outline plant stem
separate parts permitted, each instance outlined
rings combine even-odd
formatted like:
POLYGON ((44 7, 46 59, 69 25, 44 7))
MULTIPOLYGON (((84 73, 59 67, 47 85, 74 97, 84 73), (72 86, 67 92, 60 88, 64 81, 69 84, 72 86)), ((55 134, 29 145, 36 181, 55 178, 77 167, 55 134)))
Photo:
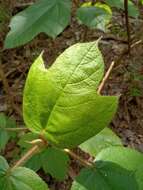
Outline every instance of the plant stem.
POLYGON ((25 127, 21 128, 23 127, 19 127, 15 128, 5 128, 6 131, 27 131, 29 129, 27 128, 23 128, 25 127))
POLYGON ((128 41, 128 53, 130 54, 131 47, 131 43, 130 30, 129 18, 128 13, 128 0, 124 0, 124 4, 125 14, 125 18, 126 26, 128 41))
POLYGON ((91 167, 93 165, 90 161, 89 163, 88 161, 83 159, 72 151, 68 149, 64 149, 64 151, 70 155, 70 156, 76 160, 77 160, 85 167, 91 167))
POLYGON ((100 94, 105 84, 105 83, 109 77, 110 74, 115 64, 115 63, 116 62, 112 61, 109 68, 106 73, 100 85, 99 85, 97 93, 100 94))
POLYGON ((28 160, 36 153, 39 151, 39 146, 37 145, 35 145, 30 149, 29 150, 21 159, 17 161, 11 169, 12 170, 20 166, 21 166, 28 160))
MULTIPOLYGON (((105 75, 101 83, 98 88, 98 94, 100 94, 105 84, 105 83, 109 77, 110 74, 114 66, 119 64, 120 61, 127 52, 128 54, 128 50, 125 49, 118 58, 118 59, 111 62, 110 66, 105 75)), ((141 40, 138 41, 130 45, 130 49, 132 49, 138 45, 142 43, 143 43, 143 41, 141 40)))
POLYGON ((78 2, 79 4, 78 0, 73 0, 73 4, 74 3, 77 8, 78 6, 78 2))

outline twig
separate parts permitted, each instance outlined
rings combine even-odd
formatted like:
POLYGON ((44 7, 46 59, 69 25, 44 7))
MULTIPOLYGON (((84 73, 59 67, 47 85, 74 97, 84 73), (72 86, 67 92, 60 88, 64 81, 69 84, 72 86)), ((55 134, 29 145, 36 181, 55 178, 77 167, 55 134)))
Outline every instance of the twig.
POLYGON ((39 146, 38 145, 34 145, 20 160, 18 160, 10 170, 12 170, 20 166, 21 166, 28 160, 36 153, 39 151, 39 146))
POLYGON ((34 4, 34 2, 31 2, 27 3, 18 3, 13 7, 18 8, 24 8, 30 6, 34 4))
POLYGON ((72 180, 74 180, 77 174, 75 172, 72 167, 69 167, 68 173, 72 180))
POLYGON ((47 143, 45 144, 42 139, 35 139, 35 143, 33 143, 33 147, 32 148, 27 151, 29 152, 25 152, 27 153, 19 160, 13 165, 14 166, 9 169, 12 170, 20 166, 21 166, 35 154, 39 152, 42 147, 45 147, 49 144, 47 143))
POLYGON ((103 89, 103 86, 104 88, 105 83, 107 80, 115 64, 115 63, 113 60, 110 66, 103 79, 100 85, 99 86, 97 93, 100 94, 102 89, 103 89))
POLYGON ((78 2, 79 4, 78 0, 73 0, 73 4, 74 3, 77 8, 78 6, 78 2))
POLYGON ((6 131, 28 131, 28 128, 17 127, 15 128, 5 128, 6 131))
POLYGON ((131 42, 130 31, 129 16, 128 15, 128 0, 124 0, 124 5, 125 13, 125 17, 126 27, 128 39, 128 53, 130 53, 131 46, 131 42))
POLYGON ((142 40, 138 40, 138 41, 132 44, 131 45, 131 49, 142 43, 143 43, 143 41, 142 40))
POLYGON ((70 155, 70 156, 76 160, 78 160, 83 166, 87 167, 91 167, 93 165, 90 161, 89 163, 88 161, 83 159, 72 151, 68 149, 64 149, 64 151, 70 155))
MULTIPOLYGON (((128 50, 124 49, 120 56, 119 56, 117 60, 113 61, 112 62, 103 79, 101 83, 98 88, 98 94, 100 94, 105 84, 105 83, 109 77, 110 74, 114 66, 119 64, 119 63, 125 54, 126 55, 128 52, 128 50)), ((142 40, 140 40, 136 42, 132 44, 131 44, 130 48, 132 49, 143 42, 142 40)))

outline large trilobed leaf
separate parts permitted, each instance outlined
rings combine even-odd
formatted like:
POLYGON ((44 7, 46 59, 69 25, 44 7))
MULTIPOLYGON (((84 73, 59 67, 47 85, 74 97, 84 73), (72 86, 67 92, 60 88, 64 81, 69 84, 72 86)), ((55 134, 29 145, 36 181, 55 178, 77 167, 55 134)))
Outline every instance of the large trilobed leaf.
POLYGON ((142 190, 143 188, 143 174, 141 171, 143 168, 143 154, 140 153, 134 150, 122 147, 111 147, 113 148, 108 148, 103 150, 98 154, 96 159, 93 168, 83 169, 79 175, 74 182, 72 186, 71 190, 103 190, 142 190))
POLYGON ((117 106, 118 98, 109 96, 101 96, 97 94, 97 90, 99 83, 103 76, 104 64, 101 53, 98 48, 97 42, 91 42, 89 43, 79 43, 74 45, 69 48, 57 58, 54 64, 48 69, 46 69, 41 56, 35 61, 30 70, 27 79, 24 92, 23 108, 24 118, 27 127, 34 132, 44 135, 46 139, 61 148, 68 147, 74 147, 96 134, 109 124, 116 110, 117 106))
POLYGON ((10 171, 9 172, 9 167, 6 161, 3 157, 0 156, 0 189, 3 190, 48 190, 48 188, 46 184, 36 173, 29 169, 23 167, 19 167, 14 169, 10 171))
POLYGON ((34 38, 37 35, 42 32, 47 34, 49 36, 54 38, 63 31, 65 27, 69 24, 70 20, 71 2, 70 0, 40 0, 35 3, 23 11, 14 16, 11 21, 10 26, 11 29, 6 38, 5 43, 5 48, 11 48, 19 46, 24 44, 28 42, 34 38))

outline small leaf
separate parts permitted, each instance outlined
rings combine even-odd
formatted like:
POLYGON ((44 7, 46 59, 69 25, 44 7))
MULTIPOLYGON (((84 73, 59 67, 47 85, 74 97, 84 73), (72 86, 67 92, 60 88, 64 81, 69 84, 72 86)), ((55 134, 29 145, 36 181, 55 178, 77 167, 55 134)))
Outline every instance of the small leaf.
POLYGON ((35 173, 31 170, 23 167, 18 167, 10 171, 9 170, 8 165, 6 161, 3 157, 0 157, 0 189, 5 190, 48 190, 48 188, 45 182, 35 173))
POLYGON ((47 148, 47 149, 42 151, 39 153, 38 153, 28 160, 25 164, 25 166, 35 171, 37 171, 41 168, 43 168, 44 171, 47 175, 47 173, 51 174, 51 176, 59 180, 64 180, 66 176, 68 169, 68 164, 69 158, 67 154, 61 150, 56 148, 47 148))
POLYGON ((41 153, 39 153, 37 154, 32 157, 25 163, 25 167, 29 168, 35 171, 36 172, 41 169, 39 168, 42 168, 42 162, 41 157, 41 153))
POLYGON ((6 38, 5 43, 5 48, 11 48, 19 46, 24 44, 30 41, 36 36, 40 33, 43 32, 47 34, 49 36, 54 38, 63 31, 65 27, 69 24, 70 20, 71 5, 71 1, 69 0, 40 0, 35 3, 24 10, 13 17, 11 21, 10 26, 11 29, 6 38))
POLYGON ((117 146, 122 146, 122 144, 121 140, 111 129, 107 128, 104 129, 99 133, 93 137, 81 144, 80 147, 82 150, 90 154, 95 157, 96 157, 97 154, 103 149, 108 148, 106 147, 117 146))
POLYGON ((101 151, 97 156, 95 161, 95 165, 91 168, 83 169, 79 175, 74 182, 72 186, 71 190, 97 190, 101 189, 108 190, 114 189, 117 190, 142 190, 143 188, 143 182, 142 184, 143 177, 143 173, 141 172, 141 168, 143 168, 143 154, 140 153, 134 150, 122 147, 111 147, 113 148, 108 148, 101 151))
POLYGON ((30 70, 27 79, 24 92, 23 108, 24 118, 27 127, 32 131, 45 137, 51 143, 60 148, 68 148, 75 147, 99 132, 109 124, 117 108, 118 101, 118 97, 110 96, 101 96, 97 94, 97 88, 103 76, 104 64, 102 56, 98 48, 97 42, 91 42, 89 43, 79 43, 72 46, 59 56, 53 65, 48 69, 46 69, 41 56, 35 61, 30 70))
POLYGON ((7 144, 10 137, 6 130, 5 130, 7 122, 7 120, 6 116, 2 113, 1 115, 0 113, 0 150, 4 150, 6 145, 7 144))
MULTIPOLYGON (((18 144, 20 147, 21 151, 21 155, 24 155, 27 150, 33 146, 33 145, 28 142, 30 142, 34 140, 39 138, 40 137, 36 134, 29 132, 21 136, 20 141, 19 139, 18 144)), ((24 166, 29 168, 35 171, 36 172, 41 168, 42 168, 41 154, 43 152, 38 153, 34 155, 26 162, 24 166)))
POLYGON ((14 132, 9 132, 5 129, 7 128, 11 128, 16 127, 16 122, 12 119, 8 117, 2 113, 1 115, 0 113, 0 150, 4 150, 6 145, 11 137, 15 137, 16 133, 14 132))
POLYGON ((5 129, 0 129, 0 150, 4 150, 6 145, 8 142, 10 138, 10 137, 7 132, 8 131, 3 130, 5 129))
POLYGON ((77 11, 77 16, 81 23, 86 25, 87 26, 91 28, 96 28, 105 31, 107 26, 109 23, 112 17, 112 12, 109 6, 105 4, 97 3, 93 6, 92 7, 91 3, 84 3, 77 11))
POLYGON ((0 128, 5 128, 6 126, 6 116, 2 113, 0 113, 0 128))
POLYGON ((60 149, 52 148, 48 148, 42 155, 42 162, 43 168, 45 172, 45 173, 49 173, 54 177, 59 180, 64 180, 68 171, 68 166, 69 158, 67 154, 61 150, 60 149))
POLYGON ((18 144, 21 148, 27 148, 25 149, 32 147, 33 145, 27 142, 34 141, 32 140, 38 139, 38 135, 30 132, 29 132, 27 133, 26 133, 20 137, 20 141, 19 139, 18 144))
POLYGON ((1 156, 0 157, 0 177, 9 167, 7 161, 1 156))

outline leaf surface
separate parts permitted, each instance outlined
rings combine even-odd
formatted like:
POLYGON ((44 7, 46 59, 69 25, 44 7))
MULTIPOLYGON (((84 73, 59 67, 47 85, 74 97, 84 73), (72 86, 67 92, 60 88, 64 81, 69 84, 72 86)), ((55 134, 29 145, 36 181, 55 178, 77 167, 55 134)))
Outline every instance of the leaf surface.
POLYGON ((97 94, 97 88, 103 76, 104 68, 104 62, 101 53, 98 48, 97 42, 91 42, 87 43, 79 43, 74 45, 69 48, 57 58, 54 64, 48 69, 45 68, 41 55, 33 64, 29 72, 24 91, 23 110, 25 122, 28 128, 34 132, 45 136, 45 138, 53 144, 61 148, 68 148, 75 147, 99 132, 109 124, 117 108, 118 97, 110 96, 101 96, 97 94))
POLYGON ((112 12, 109 6, 105 4, 97 3, 93 6, 92 7, 91 3, 85 3, 79 8, 78 8, 77 12, 77 16, 81 23, 86 25, 87 26, 91 28, 96 28, 101 30, 106 31, 107 25, 110 21, 112 17, 112 12))
POLYGON ((13 171, 8 171, 9 167, 5 159, 4 158, 0 156, 0 189, 5 190, 48 190, 48 188, 46 184, 36 173, 29 169, 28 168, 20 167, 17 168, 12 170, 13 171))
POLYGON ((6 128, 12 128, 16 127, 16 125, 15 121, 5 115, 6 114, 1 113, 0 116, 0 150, 4 150, 6 145, 11 137, 15 137, 15 134, 17 133, 8 131, 7 132, 6 128))
POLYGON ((97 156, 93 168, 89 168, 83 169, 79 175, 74 182, 72 186, 71 190, 103 190, 130 190, 142 190, 143 188, 143 182, 142 184, 143 175, 141 171, 143 164, 142 166, 143 158, 143 154, 140 153, 134 150, 122 147, 114 147, 110 148, 107 148, 101 151, 97 156))
MULTIPOLYGON (((132 1, 128 0, 128 6, 129 16, 137 18, 139 15, 139 9, 137 7, 132 1)), ((118 8, 119 9, 125 10, 124 9, 124 0, 106 0, 106 2, 109 6, 118 8)))
POLYGON ((16 15, 12 18, 10 25, 10 29, 11 29, 6 38, 5 43, 5 48, 11 48, 19 46, 24 44, 28 42, 34 38, 37 35, 42 32, 54 38, 63 31, 65 27, 69 24, 70 18, 71 4, 70 0, 44 0, 40 0, 35 3, 16 15))
POLYGON ((107 128, 105 128, 99 133, 93 137, 81 144, 80 147, 82 150, 88 153, 94 157, 96 157, 97 154, 103 149, 113 146, 122 146, 122 144, 121 140, 111 129, 106 127, 107 128))
POLYGON ((52 148, 48 148, 42 155, 42 162, 43 168, 45 172, 45 173, 49 173, 54 177, 59 180, 64 180, 68 171, 68 166, 69 158, 67 154, 61 150, 60 149, 52 148))

